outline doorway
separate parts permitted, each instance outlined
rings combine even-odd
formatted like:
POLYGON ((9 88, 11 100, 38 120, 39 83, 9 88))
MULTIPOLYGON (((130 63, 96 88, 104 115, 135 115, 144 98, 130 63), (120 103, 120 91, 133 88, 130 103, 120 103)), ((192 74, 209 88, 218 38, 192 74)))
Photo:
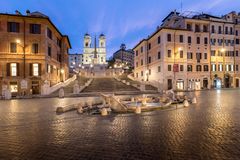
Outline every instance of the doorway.
POLYGON ((208 80, 209 79, 205 78, 203 80, 203 89, 208 89, 208 80))
POLYGON ((40 90, 39 81, 32 81, 32 94, 35 95, 40 93, 40 90))
POLYGON ((172 79, 168 79, 168 90, 171 90, 172 88, 172 79))

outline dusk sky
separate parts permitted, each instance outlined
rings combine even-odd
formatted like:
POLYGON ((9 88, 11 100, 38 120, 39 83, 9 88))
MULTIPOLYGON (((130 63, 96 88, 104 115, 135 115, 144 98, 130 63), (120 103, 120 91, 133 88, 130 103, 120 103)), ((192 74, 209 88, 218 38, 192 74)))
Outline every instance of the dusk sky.
MULTIPOLYGON (((5 13, 14 13, 15 10, 18 10, 24 14, 28 8, 31 12, 39 11, 47 15, 60 30, 64 34, 69 36, 72 46, 70 53, 82 53, 83 41, 83 37, 86 32, 94 36, 103 33, 106 35, 107 41, 107 53, 108 57, 112 55, 113 52, 119 49, 121 43, 126 43, 127 48, 131 48, 143 38, 155 31, 156 27, 161 24, 162 19, 169 14, 169 12, 174 10, 181 11, 181 1, 179 0, 122 0, 25 0, 0 0, 0 12, 5 13)), ((182 0, 182 12, 188 11, 203 12, 219 16, 223 15, 234 10, 240 13, 240 0, 182 0)))

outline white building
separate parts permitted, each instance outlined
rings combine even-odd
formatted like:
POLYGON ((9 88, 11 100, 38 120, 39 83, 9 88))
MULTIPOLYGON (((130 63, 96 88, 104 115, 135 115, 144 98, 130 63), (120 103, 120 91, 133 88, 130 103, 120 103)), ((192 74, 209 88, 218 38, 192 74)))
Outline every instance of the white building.
POLYGON ((84 39, 83 60, 83 65, 105 65, 107 64, 106 59, 106 39, 104 35, 102 34, 100 35, 98 41, 98 45, 97 43, 96 36, 94 40, 95 41, 93 45, 92 44, 92 40, 90 35, 89 34, 85 34, 84 39))
POLYGON ((83 55, 81 54, 76 53, 74 54, 69 54, 69 68, 74 69, 81 67, 83 62, 82 63, 83 55))

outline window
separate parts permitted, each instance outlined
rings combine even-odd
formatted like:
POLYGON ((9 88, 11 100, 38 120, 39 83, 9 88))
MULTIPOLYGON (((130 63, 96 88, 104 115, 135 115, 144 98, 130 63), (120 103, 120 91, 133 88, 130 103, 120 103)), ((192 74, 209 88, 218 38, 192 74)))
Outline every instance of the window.
POLYGON ((236 39, 236 44, 240 44, 240 40, 238 39, 236 39))
POLYGON ((204 59, 207 59, 207 53, 204 53, 204 59))
POLYGON ((208 65, 204 65, 204 70, 206 73, 209 69, 208 70, 208 65))
POLYGON ((204 44, 207 45, 208 43, 208 38, 206 36, 204 39, 204 44))
POLYGON ((51 57, 51 46, 48 46, 48 56, 51 57))
POLYGON ((216 64, 212 64, 211 67, 211 69, 214 73, 216 70, 216 64))
POLYGON ((151 57, 148 57, 148 63, 151 63, 151 57))
POLYGON ((172 66, 170 65, 168 65, 168 71, 171 71, 172 70, 172 66))
POLYGON ((200 26, 199 25, 195 25, 195 32, 200 32, 200 26))
POLYGON ((188 72, 192 72, 192 65, 187 65, 187 70, 188 72))
POLYGON ((41 25, 39 24, 30 24, 30 33, 35 34, 41 34, 41 25))
POLYGON ((19 33, 20 29, 20 24, 16 22, 8 22, 8 32, 14 32, 19 33))
POLYGON ((218 28, 218 34, 222 34, 222 29, 220 25, 218 28))
POLYGON ((238 30, 235 31, 236 36, 238 36, 238 30))
POLYGON ((32 63, 33 71, 33 76, 39 76, 39 64, 35 63, 33 65, 32 63))
POLYGON ((239 71, 239 67, 240 66, 236 65, 236 71, 239 71))
POLYGON ((151 75, 151 69, 149 69, 149 75, 151 75))
POLYGON ((237 58, 239 56, 238 51, 237 49, 235 54, 237 58))
POLYGON ((11 93, 15 93, 18 92, 18 83, 16 82, 10 82, 10 91, 11 93))
POLYGON ((197 37, 197 44, 200 44, 200 37, 197 37))
POLYGON ((138 56, 138 50, 135 52, 136 56, 138 56))
POLYGON ((167 34, 167 41, 170 42, 171 42, 171 34, 167 34))
POLYGON ((183 35, 180 35, 179 38, 179 42, 182 43, 184 42, 183 35))
POLYGON ((52 38, 52 32, 48 27, 47 29, 47 35, 51 40, 52 38))
POLYGON ((196 71, 199 72, 201 72, 202 68, 201 65, 197 65, 196 67, 196 71))
POLYGON ((228 34, 228 27, 225 27, 225 34, 228 34))
POLYGON ((181 50, 180 53, 180 58, 183 58, 183 50, 181 50))
POLYGON ((162 43, 161 42, 161 37, 159 35, 158 40, 158 44, 162 43))
POLYGON ((184 66, 182 65, 180 65, 180 71, 184 71, 184 66))
POLYGON ((10 67, 11 76, 17 76, 17 63, 12 63, 11 62, 10 67))
POLYGON ((143 53, 143 45, 141 48, 141 53, 143 53))
POLYGON ((17 53, 17 43, 10 43, 10 52, 13 53, 17 53))
POLYGON ((168 57, 171 58, 171 50, 168 50, 168 57))
POLYGON ((143 65, 143 59, 141 59, 141 65, 143 65))
POLYGON ((191 36, 188 36, 188 43, 191 44, 191 36))
POLYGON ((234 28, 230 27, 230 32, 231 36, 233 33, 233 29, 234 28))
POLYGON ((150 51, 151 47, 151 43, 148 44, 148 48, 150 51))
POLYGON ((161 59, 161 52, 158 52, 158 59, 161 59))
POLYGON ((223 65, 222 64, 218 64, 218 71, 223 71, 223 65))
POLYGON ((187 24, 187 30, 191 31, 192 29, 192 28, 191 24, 187 24))
POLYGON ((161 72, 161 66, 158 66, 158 72, 161 72))
POLYGON ((33 43, 32 46, 32 53, 36 53, 34 54, 39 53, 38 48, 38 44, 37 43, 33 43))
POLYGON ((202 58, 202 53, 196 53, 196 58, 199 63, 202 58))
POLYGON ((203 25, 203 32, 208 32, 208 29, 206 25, 203 25))
POLYGON ((192 52, 188 52, 187 55, 187 59, 192 59, 193 57, 192 52))
POLYGON ((143 76, 143 71, 141 71, 141 76, 143 76))
POLYGON ((215 27, 213 26, 211 26, 211 32, 214 33, 215 33, 215 27))

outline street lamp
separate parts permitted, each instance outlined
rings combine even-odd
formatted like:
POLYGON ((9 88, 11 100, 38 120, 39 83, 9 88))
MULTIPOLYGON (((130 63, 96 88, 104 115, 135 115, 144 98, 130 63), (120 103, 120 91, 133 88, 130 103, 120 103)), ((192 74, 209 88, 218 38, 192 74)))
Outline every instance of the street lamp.
POLYGON ((18 40, 17 38, 16 43, 23 48, 23 58, 24 70, 23 68, 24 72, 24 80, 26 77, 25 69, 26 67, 26 62, 25 49, 25 44, 23 45, 21 45, 21 42, 19 38, 18 40))

